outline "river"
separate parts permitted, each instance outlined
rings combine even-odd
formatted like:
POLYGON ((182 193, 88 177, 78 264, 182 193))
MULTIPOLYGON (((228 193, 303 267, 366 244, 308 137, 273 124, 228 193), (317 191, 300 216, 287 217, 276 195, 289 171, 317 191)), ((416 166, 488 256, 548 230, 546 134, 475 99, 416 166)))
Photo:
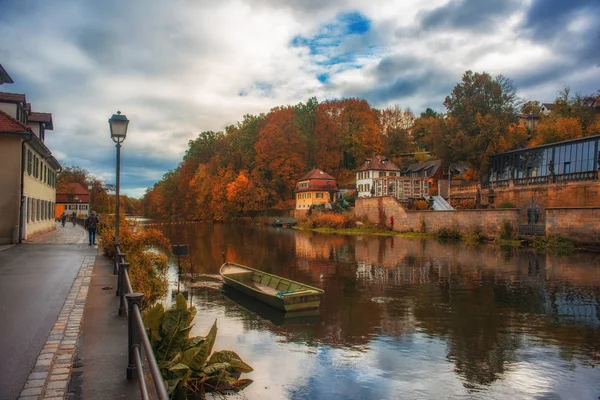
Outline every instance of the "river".
MULTIPOLYGON (((215 350, 228 349, 236 352, 255 370, 241 377, 253 379, 254 383, 232 399, 341 399, 345 400, 463 398, 500 399, 598 399, 600 395, 600 270, 600 254, 581 252, 561 257, 513 249, 506 251, 492 245, 441 244, 435 241, 387 237, 330 235, 273 227, 197 223, 157 226, 176 244, 189 244, 193 275, 181 281, 181 290, 187 291, 198 311, 192 335, 205 335, 216 318, 219 328, 215 350), (226 260, 246 265, 325 289, 319 314, 291 318, 229 290, 224 292, 218 271, 224 254, 226 260)), ((177 275, 174 268, 171 272, 171 291, 177 290, 177 275)))

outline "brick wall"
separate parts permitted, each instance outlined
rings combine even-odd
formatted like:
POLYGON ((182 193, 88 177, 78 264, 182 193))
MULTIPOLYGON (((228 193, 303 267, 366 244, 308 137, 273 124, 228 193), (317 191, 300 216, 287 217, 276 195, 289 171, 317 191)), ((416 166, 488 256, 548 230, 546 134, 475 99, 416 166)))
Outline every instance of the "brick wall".
MULTIPOLYGON (((521 207, 533 198, 546 207, 600 207, 600 181, 584 181, 582 182, 570 182, 542 185, 523 187, 517 187, 496 189, 495 192, 497 196, 495 202, 496 205, 506 201, 513 203, 516 207, 521 207)), ((487 189, 482 192, 482 202, 487 203, 487 189)))
POLYGON ((358 219, 364 219, 369 222, 390 227, 392 215, 394 219, 394 231, 419 231, 424 230, 431 233, 444 229, 458 231, 462 234, 474 233, 478 229, 485 237, 492 238, 498 237, 506 222, 510 223, 514 234, 518 228, 518 214, 516 209, 488 210, 425 211, 412 211, 406 210, 393 197, 380 197, 376 198, 359 198, 356 202, 355 214, 358 219))
POLYGON ((546 236, 554 235, 567 237, 579 244, 600 244, 600 207, 583 207, 579 208, 546 208, 546 236))

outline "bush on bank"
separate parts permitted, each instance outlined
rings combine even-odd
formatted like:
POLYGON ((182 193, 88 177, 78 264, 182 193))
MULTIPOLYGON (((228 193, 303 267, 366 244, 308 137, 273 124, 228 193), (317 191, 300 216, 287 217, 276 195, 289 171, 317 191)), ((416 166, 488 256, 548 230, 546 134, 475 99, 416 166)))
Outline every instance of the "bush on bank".
MULTIPOLYGON (((168 260, 171 253, 171 242, 157 229, 140 229, 136 223, 124 219, 119 226, 119 239, 121 251, 126 254, 126 260, 130 263, 129 272, 130 281, 134 291, 144 293, 143 306, 151 304, 167 294, 167 282, 168 260)), ((99 232, 104 254, 109 257, 114 258, 114 246, 115 224, 114 216, 104 220, 99 232)))

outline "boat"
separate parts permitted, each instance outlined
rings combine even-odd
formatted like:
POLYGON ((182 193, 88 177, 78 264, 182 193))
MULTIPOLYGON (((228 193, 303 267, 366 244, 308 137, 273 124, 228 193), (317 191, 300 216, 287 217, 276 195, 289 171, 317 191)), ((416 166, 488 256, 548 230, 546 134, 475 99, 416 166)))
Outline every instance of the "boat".
POLYGON ((278 309, 286 312, 303 310, 318 309, 324 292, 322 289, 317 288, 242 265, 229 262, 225 262, 220 268, 220 272, 225 284, 278 309))

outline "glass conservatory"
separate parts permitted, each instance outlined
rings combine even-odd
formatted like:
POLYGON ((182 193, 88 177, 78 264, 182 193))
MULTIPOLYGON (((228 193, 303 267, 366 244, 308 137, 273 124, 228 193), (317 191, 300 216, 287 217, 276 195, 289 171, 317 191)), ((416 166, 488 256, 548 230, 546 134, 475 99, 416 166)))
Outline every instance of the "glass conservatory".
POLYGON ((513 179, 515 185, 523 185, 549 183, 563 181, 594 180, 598 179, 600 140, 600 134, 587 137, 501 153, 490 157, 490 165, 488 179, 491 184, 497 187, 508 186, 508 182, 513 179))

